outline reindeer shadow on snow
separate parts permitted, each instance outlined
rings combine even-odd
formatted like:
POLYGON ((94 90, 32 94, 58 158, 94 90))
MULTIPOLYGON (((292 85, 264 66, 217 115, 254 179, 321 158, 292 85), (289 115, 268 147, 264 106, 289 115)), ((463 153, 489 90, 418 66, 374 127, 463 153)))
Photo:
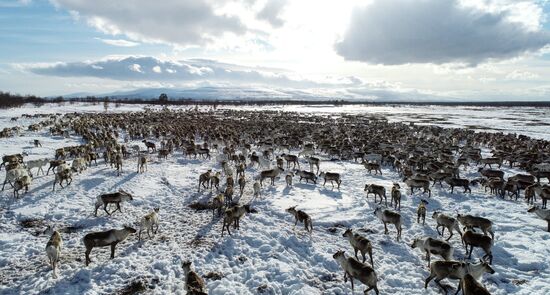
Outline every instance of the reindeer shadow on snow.
POLYGON ((319 193, 328 197, 335 199, 342 199, 342 192, 338 189, 336 187, 332 188, 329 187, 329 188, 324 187, 319 189, 319 193))
POLYGON ((92 190, 93 188, 98 186, 104 183, 106 179, 98 177, 96 178, 87 178, 80 181, 79 180, 79 185, 80 185, 87 191, 92 190))

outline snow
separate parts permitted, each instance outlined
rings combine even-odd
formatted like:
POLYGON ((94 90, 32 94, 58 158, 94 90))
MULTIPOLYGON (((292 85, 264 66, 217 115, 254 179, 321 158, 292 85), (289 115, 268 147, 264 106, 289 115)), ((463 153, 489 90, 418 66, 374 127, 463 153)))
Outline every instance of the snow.
MULTIPOLYGON (((152 155, 146 174, 136 174, 136 158, 124 161, 123 174, 117 178, 115 170, 105 165, 102 160, 80 174, 74 174, 72 185, 52 192, 53 175, 36 175, 28 193, 18 200, 13 200, 13 190, 7 187, 0 195, 0 294, 104 294, 117 292, 137 280, 145 281, 151 294, 185 294, 181 261, 190 260, 198 273, 204 276, 212 272, 222 275, 221 280, 206 279, 210 294, 351 294, 350 284, 343 281, 343 271, 331 256, 340 249, 353 256, 353 251, 342 235, 348 226, 373 242, 374 267, 379 277, 378 287, 382 294, 441 294, 433 282, 424 290, 424 281, 429 273, 423 254, 409 246, 415 237, 436 236, 435 221, 430 217, 435 209, 454 215, 457 211, 485 217, 493 220, 496 238, 493 250, 495 275, 484 274, 483 283, 493 294, 550 294, 550 233, 545 232, 546 223, 534 214, 527 213, 528 206, 524 202, 505 200, 488 195, 481 187, 472 187, 472 194, 463 195, 461 188, 450 194, 448 186, 436 185, 429 200, 426 226, 416 223, 416 211, 421 193, 411 196, 403 183, 401 211, 404 221, 402 242, 397 242, 395 228, 389 224, 389 235, 385 235, 383 226, 373 213, 376 207, 372 195, 367 199, 363 190, 366 183, 384 184, 388 192, 399 176, 389 167, 383 167, 383 175, 369 175, 361 164, 347 161, 329 161, 322 156, 321 171, 339 172, 342 176, 341 189, 299 182, 295 176, 293 187, 287 187, 282 176, 273 187, 264 183, 260 198, 252 199, 252 178, 260 174, 258 169, 246 168, 247 186, 240 203, 249 203, 259 212, 245 215, 239 229, 221 238, 221 219, 213 218, 210 210, 197 212, 188 207, 192 202, 210 200, 216 192, 196 192, 198 175, 208 169, 221 170, 215 156, 210 160, 188 160, 179 151, 162 161, 152 155), (141 243, 134 234, 118 245, 114 260, 109 260, 109 248, 94 248, 91 255, 92 263, 85 267, 82 237, 87 233, 130 225, 138 228, 139 219, 156 207, 160 207, 160 232, 151 239, 146 236, 141 243), (133 202, 122 203, 122 213, 118 212, 109 217, 100 209, 97 218, 93 216, 95 199, 99 194, 116 191, 119 187, 135 195, 133 202), (41 233, 48 224, 62 230, 63 245, 57 280, 53 279, 44 249, 49 237, 41 233), (307 234, 300 223, 293 231, 294 218, 283 210, 295 204, 313 219, 313 235, 307 234), (25 228, 20 223, 29 219, 38 219, 36 226, 25 228)), ((359 113, 385 115, 391 121, 413 121, 422 123, 422 119, 438 117, 444 118, 434 123, 447 127, 476 125, 496 131, 515 132, 550 140, 550 128, 525 124, 525 114, 531 114, 531 120, 548 123, 547 109, 524 108, 418 107, 350 106, 326 108, 311 106, 277 106, 268 108, 309 113, 359 113)), ((25 128, 19 136, 0 139, 0 154, 11 154, 26 151, 29 159, 52 158, 57 147, 80 144, 80 139, 72 134, 70 138, 49 135, 47 128, 32 133, 25 128), (35 148, 31 143, 38 138, 44 147, 35 148)), ((42 120, 20 118, 13 123, 10 118, 26 113, 105 112, 103 105, 83 104, 67 104, 62 106, 48 105, 38 108, 30 106, 0 111, 0 127, 25 126, 42 120)), ((465 259, 459 236, 455 235, 450 241, 455 248, 455 259, 465 259)), ((116 109, 112 103, 108 111, 139 111, 143 105, 124 105, 116 109)), ((479 176, 474 166, 461 174, 470 179, 479 176)), ((355 280, 355 294, 362 294, 363 285, 355 280)), ((507 177, 520 171, 504 167, 507 177)), ((482 257, 482 250, 475 248, 473 258, 482 257)), ((238 107, 261 111, 263 107, 238 107)), ((457 281, 450 280, 448 284, 456 287, 457 281)), ((309 167, 301 158, 301 167, 309 167)), ((6 174, 2 168, 0 179, 6 174)))

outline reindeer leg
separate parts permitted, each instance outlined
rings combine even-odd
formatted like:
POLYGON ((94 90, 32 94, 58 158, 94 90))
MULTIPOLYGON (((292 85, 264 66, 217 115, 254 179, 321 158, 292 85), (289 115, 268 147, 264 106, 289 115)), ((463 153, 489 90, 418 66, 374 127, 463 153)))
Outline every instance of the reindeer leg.
POLYGON ((438 279, 440 278, 437 278, 434 280, 438 286, 442 289, 445 294, 447 294, 447 289, 442 285, 441 285, 440 281, 444 278, 438 279))
POLYGON ((435 275, 431 273, 426 279, 425 282, 425 288, 426 290, 429 283, 432 279, 436 277, 435 275))
POLYGON ((104 210, 110 217, 111 213, 109 213, 107 209, 108 203, 105 203, 104 206, 104 210))
POLYGON ((388 223, 384 222, 385 232, 385 234, 388 234, 387 224, 388 223))
POLYGON ((449 241, 453 235, 453 230, 451 229, 449 229, 450 235, 446 240, 447 241, 449 241))
POLYGON ((113 242, 111 245, 111 254, 110 259, 114 259, 115 253, 115 249, 118 242, 113 242))
POLYGON ((88 249, 88 247, 85 252, 85 263, 87 267, 89 263, 92 262, 89 256, 91 252, 92 248, 88 249))

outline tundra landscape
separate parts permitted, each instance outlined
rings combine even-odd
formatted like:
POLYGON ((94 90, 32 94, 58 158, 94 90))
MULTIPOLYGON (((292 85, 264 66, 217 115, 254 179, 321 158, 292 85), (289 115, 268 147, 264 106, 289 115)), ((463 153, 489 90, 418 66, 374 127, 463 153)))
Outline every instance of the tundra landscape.
MULTIPOLYGON (((37 107, 27 105, 1 113, 3 163, 0 178, 5 179, 0 212, 1 235, 0 292, 4 294, 131 294, 137 292, 150 294, 358 294, 364 293, 435 294, 456 292, 459 285, 465 289, 481 286, 492 294, 543 294, 549 292, 548 211, 549 131, 527 123, 519 113, 547 112, 536 108, 515 108, 509 119, 482 126, 484 122, 462 106, 446 120, 431 107, 414 106, 354 107, 342 106, 240 107, 123 105, 106 109, 101 105, 78 103, 37 107)), ((509 108, 493 108, 491 112, 505 119, 509 108)), ((491 121, 490 112, 484 112, 486 119, 491 121)))
POLYGON ((381 294, 550 295, 550 25, 550 0, 101 0, 0 0, 0 281, 0 294, 65 294, 314 295, 381 294))

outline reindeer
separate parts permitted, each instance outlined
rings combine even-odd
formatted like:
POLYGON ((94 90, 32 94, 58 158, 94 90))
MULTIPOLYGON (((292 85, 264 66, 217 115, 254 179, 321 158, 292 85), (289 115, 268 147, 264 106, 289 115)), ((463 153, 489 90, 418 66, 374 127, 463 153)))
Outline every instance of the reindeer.
POLYGON ((425 225, 425 221, 426 215, 427 210, 426 205, 429 204, 427 200, 421 199, 420 203, 417 209, 417 223, 421 222, 420 221, 420 219, 421 217, 423 221, 423 225, 425 225))
POLYGON ((462 233, 460 229, 458 221, 456 219, 449 216, 441 213, 437 211, 435 211, 431 217, 435 219, 437 223, 436 229, 439 235, 440 234, 443 238, 445 229, 446 227, 449 231, 450 235, 446 240, 447 241, 451 240, 450 239, 453 235, 453 230, 455 230, 460 234, 458 235, 462 235, 462 233), (441 233, 439 229, 439 228, 441 227, 442 228, 441 233))
POLYGON ((440 284, 440 281, 446 278, 458 280, 462 279, 466 274, 469 274, 478 280, 485 273, 495 274, 495 272, 487 262, 481 261, 477 264, 466 262, 450 261, 441 261, 436 261, 430 264, 430 275, 426 278, 425 282, 425 286, 426 290, 430 281, 435 278, 436 283, 446 294, 447 292, 446 288, 440 284))
MULTIPOLYGON (((529 186, 532 191, 532 195, 538 194, 542 201, 542 208, 545 209, 547 208, 547 202, 549 198, 550 200, 550 185, 547 185, 541 186, 540 183, 536 183, 536 184, 529 186)), ((527 192, 526 190, 526 194, 527 196, 527 192)))
POLYGON ((66 164, 66 161, 64 160, 53 160, 49 162, 49 166, 50 165, 47 171, 46 175, 49 175, 49 171, 52 170, 52 172, 54 172, 56 168, 64 164, 66 164))
POLYGON ((315 185, 318 177, 312 172, 305 171, 301 170, 300 169, 297 173, 297 174, 300 178, 299 183, 303 179, 307 180, 306 181, 306 183, 309 183, 310 179, 315 185))
POLYGON ((450 244, 444 241, 439 240, 428 237, 426 238, 415 238, 412 244, 411 243, 411 248, 418 248, 426 253, 426 259, 428 262, 428 268, 430 265, 430 254, 439 255, 446 261, 450 261, 452 258, 454 250, 450 244))
POLYGON ((310 172, 312 172, 315 170, 312 168, 316 167, 317 168, 315 174, 318 174, 319 172, 320 163, 320 159, 316 157, 310 157, 312 156, 308 157, 307 158, 308 162, 310 166, 310 172))
POLYGON ((503 179, 504 179, 504 172, 500 170, 489 169, 479 168, 478 171, 481 175, 488 178, 493 177, 497 177, 503 179))
POLYGON ((23 153, 24 154, 20 154, 6 155, 2 157, 2 162, 0 165, 0 170, 1 168, 1 167, 6 165, 6 163, 23 163, 23 155, 27 155, 23 153))
POLYGON ((167 160, 167 158, 170 153, 171 152, 167 149, 162 149, 158 150, 158 157, 159 159, 163 159, 167 160))
POLYGON ((263 180, 266 178, 270 178, 271 180, 271 185, 274 185, 274 181, 277 176, 281 173, 284 172, 284 169, 280 168, 274 168, 276 169, 266 170, 261 172, 260 175, 260 185, 263 185, 263 180))
POLYGON ((144 140, 141 141, 145 144, 145 145, 147 149, 147 152, 150 152, 151 149, 151 152, 155 152, 157 151, 156 146, 157 145, 153 142, 150 142, 144 139, 144 140))
POLYGON ((29 176, 29 172, 24 168, 20 167, 15 169, 7 170, 6 173, 4 183, 3 181, 2 192, 5 188, 5 184, 9 182, 10 186, 14 187, 14 183, 19 179, 25 176, 29 176))
POLYGON ((43 175, 44 174, 45 174, 42 167, 49 163, 49 160, 47 159, 38 159, 36 160, 30 160, 26 162, 26 167, 29 172, 32 176, 32 171, 30 171, 34 168, 38 168, 37 173, 38 176, 41 170, 43 175))
POLYGON ((455 186, 459 186, 464 188, 464 193, 468 192, 471 193, 471 191, 470 186, 469 188, 470 183, 468 179, 464 179, 451 177, 448 177, 443 180, 451 187, 451 193, 454 193, 454 188, 455 186))
POLYGON ((290 165, 292 162, 293 166, 293 169, 295 169, 297 164, 299 169, 300 169, 300 165, 298 159, 299 158, 295 155, 285 154, 280 155, 282 156, 287 163, 287 169, 290 169, 290 165))
POLYGON ((380 201, 379 204, 383 203, 382 202, 382 197, 384 198, 386 206, 387 206, 387 203, 386 190, 383 186, 374 184, 366 184, 364 190, 365 192, 366 190, 367 194, 366 196, 368 201, 368 195, 371 193, 375 194, 374 195, 374 201, 376 204, 376 197, 378 196, 380 197, 380 201))
POLYGON ((230 226, 233 222, 235 230, 240 228, 240 220, 245 213, 250 213, 251 211, 250 205, 244 205, 242 206, 235 206, 225 210, 225 214, 222 227, 222 236, 223 238, 224 229, 228 229, 227 230, 230 236, 231 235, 230 230, 230 226))
POLYGON ((13 186, 14 188, 14 198, 18 198, 19 196, 19 191, 25 188, 25 193, 29 192, 28 191, 28 189, 32 181, 32 177, 29 175, 25 175, 15 180, 17 181, 15 181, 13 186))
POLYGON ((255 181, 253 185, 253 195, 255 198, 260 196, 261 186, 261 185, 260 181, 255 181))
POLYGON ((120 203, 134 200, 133 199, 133 196, 124 190, 120 189, 118 192, 99 195, 96 200, 94 216, 97 216, 97 211, 102 205, 104 210, 109 216, 118 210, 122 213, 120 203), (110 212, 106 209, 109 204, 115 204, 117 208, 114 211, 110 212))
POLYGON ((550 210, 546 209, 542 209, 537 206, 535 206, 531 208, 526 212, 534 213, 540 218, 546 221, 547 221, 548 225, 547 226, 547 231, 550 232, 550 210))
POLYGON ((377 207, 374 212, 374 214, 379 220, 383 222, 385 230, 385 234, 388 234, 387 223, 390 223, 395 225, 397 232, 397 241, 399 241, 402 233, 402 222, 401 215, 398 213, 388 210, 383 210, 379 207, 377 207))
POLYGON ((294 176, 294 173, 293 172, 289 172, 285 177, 285 179, 287 186, 292 186, 292 180, 294 176))
POLYGON ((116 166, 117 176, 121 176, 120 175, 122 171, 122 155, 120 153, 116 153, 115 160, 116 166))
POLYGON ((197 154, 201 157, 205 159, 209 159, 211 158, 209 149, 207 148, 200 148, 197 150, 197 154))
POLYGON ((365 161, 364 163, 363 163, 369 174, 374 170, 377 176, 379 172, 382 176, 381 166, 380 163, 370 162, 365 161))
POLYGON ((212 171, 210 170, 207 171, 207 172, 200 174, 199 179, 198 192, 200 192, 201 184, 205 190, 206 188, 207 190, 210 180, 210 175, 212 171))
POLYGON ((369 254, 371 266, 374 267, 372 255, 372 245, 370 241, 366 238, 356 233, 354 234, 351 229, 347 229, 342 236, 349 241, 354 250, 355 254, 355 258, 358 260, 357 252, 360 251, 362 255, 363 259, 362 263, 365 263, 366 257, 365 253, 369 254))
POLYGON ((320 177, 323 177, 324 179, 323 187, 325 185, 328 179, 331 183, 332 187, 334 187, 334 186, 333 182, 335 181, 336 182, 338 186, 337 188, 340 189, 341 179, 340 174, 338 173, 325 172, 321 172, 320 177))
POLYGON ((57 278, 57 274, 56 272, 58 263, 60 259, 61 254, 61 250, 63 243, 60 233, 56 230, 55 230, 49 225, 43 234, 50 235, 50 238, 46 245, 45 249, 48 259, 53 271, 53 278, 57 278))
POLYGON ((394 209, 400 211, 401 195, 400 187, 399 184, 395 183, 394 182, 391 191, 391 197, 390 206, 392 206, 394 201, 395 201, 395 205, 394 209))
POLYGON ((221 173, 220 172, 216 172, 213 176, 210 176, 210 188, 212 191, 213 187, 216 187, 216 189, 219 193, 219 189, 220 177, 221 173))
POLYGON ((278 156, 276 158, 276 166, 280 168, 284 168, 284 160, 278 156))
POLYGON ((304 224, 306 231, 307 231, 311 234, 313 229, 312 224, 311 218, 308 214, 301 210, 296 210, 296 206, 288 207, 285 211, 293 215, 295 219, 294 229, 298 222, 299 221, 304 224))
POLYGON ((244 174, 239 177, 238 182, 239 187, 240 197, 242 197, 246 183, 245 177, 244 174))
POLYGON ((485 254, 482 258, 483 259, 489 258, 489 264, 492 264, 493 257, 491 249, 493 245, 493 240, 488 236, 474 232, 470 229, 463 233, 462 239, 464 246, 465 244, 466 253, 468 253, 468 245, 470 248, 468 259, 471 259, 471 255, 474 247, 479 247, 484 250, 485 254))
POLYGON ((498 165, 498 168, 501 168, 502 163, 502 159, 497 157, 491 157, 489 158, 481 159, 481 164, 483 164, 483 168, 484 168, 488 165, 490 169, 492 168, 491 165, 494 164, 498 165))
POLYGON ((403 181, 411 188, 411 194, 414 194, 414 188, 423 188, 423 193, 429 192, 428 193, 430 198, 431 196, 431 191, 429 187, 429 180, 423 179, 408 178, 403 181))
POLYGON ((85 263, 87 267, 91 261, 92 262, 89 256, 91 251, 94 247, 100 247, 111 246, 111 252, 110 259, 114 259, 116 245, 121 242, 125 240, 129 235, 135 233, 136 229, 126 226, 122 229, 113 229, 106 231, 98 232, 94 232, 84 235, 83 242, 86 249, 85 254, 85 263))
POLYGON ((240 176, 244 177, 245 175, 246 164, 245 163, 241 163, 236 166, 236 173, 237 177, 242 177, 240 176))
POLYGON ((203 294, 207 294, 205 280, 190 268, 192 263, 190 261, 182 262, 182 267, 185 277, 185 290, 187 294, 197 294, 195 295, 203 294))
POLYGON ((138 162, 137 167, 138 168, 137 173, 145 173, 143 172, 147 171, 147 157, 145 156, 141 156, 138 158, 138 162))
POLYGON ((83 170, 87 169, 87 162, 85 158, 78 158, 74 159, 71 165, 71 169, 75 172, 81 173, 83 170))
POLYGON ((360 262, 352 257, 346 257, 344 251, 338 251, 332 256, 341 266, 344 270, 344 281, 347 282, 348 276, 350 280, 352 287, 352 293, 354 289, 354 284, 353 280, 357 279, 368 287, 364 292, 366 295, 370 290, 374 289, 375 293, 378 295, 379 291, 377 287, 377 277, 375 272, 373 268, 365 264, 360 262))
POLYGON ((150 232, 154 232, 152 233, 155 234, 158 232, 159 225, 159 221, 158 214, 160 209, 158 207, 153 209, 153 211, 143 217, 140 222, 140 227, 138 235, 138 241, 141 241, 141 234, 144 229, 145 229, 149 238, 151 238, 150 232))
MULTIPOLYGON (((224 192, 225 203, 228 204, 232 204, 233 202, 234 187, 232 186, 227 186, 224 192)), ((221 212, 220 213, 221 215, 221 212)))
POLYGON ((60 166, 59 165, 58 170, 60 170, 56 172, 55 177, 53 184, 53 191, 55 191, 55 186, 58 182, 62 189, 63 188, 63 184, 62 186, 63 181, 65 181, 67 186, 71 184, 72 182, 72 173, 70 168, 66 167, 62 169, 59 169, 59 168, 64 166, 60 166))
POLYGON ((226 203, 225 195, 223 194, 219 194, 213 199, 212 204, 212 208, 213 218, 214 218, 216 210, 217 210, 218 214, 218 216, 221 216, 223 207, 226 203))
POLYGON ((491 234, 491 238, 494 239, 494 233, 492 229, 492 222, 488 219, 481 217, 474 216, 470 215, 465 215, 457 214, 457 219, 464 227, 464 229, 469 228, 480 228, 486 236, 488 232, 489 233, 491 234))

